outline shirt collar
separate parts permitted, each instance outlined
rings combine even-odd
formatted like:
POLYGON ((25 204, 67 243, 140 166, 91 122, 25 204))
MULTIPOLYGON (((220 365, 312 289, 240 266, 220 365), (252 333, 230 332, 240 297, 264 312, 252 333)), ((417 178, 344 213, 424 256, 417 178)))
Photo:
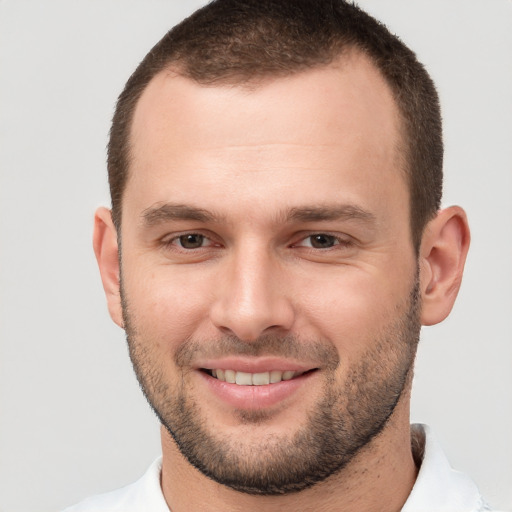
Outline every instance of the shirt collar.
POLYGON ((490 510, 486 505, 476 486, 472 480, 464 474, 452 469, 437 440, 427 425, 412 425, 413 445, 415 460, 420 460, 421 464, 415 484, 401 512, 473 512, 490 510))

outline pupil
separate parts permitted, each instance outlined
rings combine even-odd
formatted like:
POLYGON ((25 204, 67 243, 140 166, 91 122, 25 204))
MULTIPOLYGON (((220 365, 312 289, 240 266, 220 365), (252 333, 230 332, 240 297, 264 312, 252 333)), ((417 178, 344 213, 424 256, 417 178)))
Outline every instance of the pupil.
POLYGON ((335 240, 333 236, 323 234, 319 234, 311 237, 311 243, 314 248, 328 248, 334 246, 335 240))
POLYGON ((192 249, 198 248, 202 246, 203 240, 204 239, 203 235, 197 234, 189 234, 185 235, 181 235, 179 239, 181 244, 183 248, 192 249))

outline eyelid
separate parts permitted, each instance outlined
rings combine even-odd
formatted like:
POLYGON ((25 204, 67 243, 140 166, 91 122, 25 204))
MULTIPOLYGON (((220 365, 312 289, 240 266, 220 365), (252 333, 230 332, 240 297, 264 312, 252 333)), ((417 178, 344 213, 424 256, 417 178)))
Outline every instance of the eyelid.
MULTIPOLYGON (((206 230, 196 229, 198 230, 191 229, 178 232, 168 233, 159 239, 159 244, 166 249, 172 247, 176 250, 188 252, 198 251, 202 249, 208 249, 216 246, 221 247, 224 245, 215 234, 206 230), (194 249, 187 249, 180 246, 177 242, 181 237, 188 235, 202 235, 208 244, 194 249)), ((299 233, 294 237, 296 241, 289 245, 289 247, 301 247, 307 249, 311 249, 315 251, 326 251, 334 249, 341 246, 342 247, 350 246, 355 244, 354 238, 344 233, 317 230, 304 232, 299 233), (304 244, 309 238, 317 235, 322 235, 335 238, 335 243, 332 247, 324 248, 317 248, 304 244)))
POLYGON ((311 231, 313 232, 301 233, 300 237, 297 242, 294 243, 290 246, 295 247, 305 247, 311 249, 317 250, 321 250, 325 251, 340 246, 345 246, 352 245, 354 242, 353 238, 346 234, 334 233, 327 231, 311 231), (302 245, 305 241, 312 237, 318 235, 322 235, 334 238, 336 241, 332 247, 326 248, 321 249, 312 247, 309 245, 302 245))
POLYGON ((181 251, 191 252, 216 246, 221 246, 221 243, 216 240, 212 233, 203 231, 205 230, 187 230, 175 233, 167 234, 160 238, 159 242, 164 248, 173 247, 181 251), (209 242, 208 244, 194 249, 187 249, 179 245, 179 243, 175 243, 182 237, 188 235, 198 235, 202 236, 205 240, 209 242))

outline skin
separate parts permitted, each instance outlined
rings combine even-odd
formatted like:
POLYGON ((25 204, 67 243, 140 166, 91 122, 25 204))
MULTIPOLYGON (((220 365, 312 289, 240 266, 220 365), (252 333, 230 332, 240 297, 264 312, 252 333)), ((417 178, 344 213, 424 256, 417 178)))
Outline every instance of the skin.
MULTIPOLYGON (((362 55, 354 54, 335 64, 283 78, 266 80, 250 88, 222 86, 204 87, 171 72, 160 73, 151 82, 137 105, 132 130, 133 160, 124 197, 121 229, 123 289, 137 337, 171 390, 184 383, 202 418, 207 418, 211 432, 251 453, 268 434, 286 440, 307 423, 307 415, 321 398, 329 374, 329 384, 342 390, 350 370, 360 363, 382 333, 406 310, 419 268, 420 321, 427 326, 445 319, 457 295, 469 242, 469 232, 464 211, 454 206, 441 211, 426 227, 417 259, 409 230, 409 195, 398 152, 400 119, 389 88, 375 68, 362 55), (336 370, 318 369, 305 384, 276 404, 255 409, 265 414, 258 422, 249 404, 250 420, 212 392, 192 360, 185 371, 176 367, 176 356, 188 338, 200 343, 233 335, 248 345, 268 335, 325 340, 340 358, 336 370), (169 215, 168 204, 199 208, 215 214, 212 219, 177 218, 169 215), (289 215, 304 208, 338 209, 343 204, 345 214, 328 219, 289 215), (192 251, 179 247, 179 235, 198 232, 207 238, 205 245, 192 251), (335 236, 336 244, 327 250, 311 247, 311 235, 319 233, 335 236)), ((411 455, 409 417, 410 380, 383 431, 356 455, 345 468, 310 489, 283 496, 255 496, 243 494, 210 480, 186 461, 166 429, 162 429, 163 462, 162 489, 172 512, 196 510, 289 510, 400 511, 418 474, 411 455)), ((96 212, 94 244, 111 315, 116 324, 124 326, 121 302, 118 237, 107 209, 96 212)), ((383 365, 392 362, 392 353, 383 356, 383 365)))

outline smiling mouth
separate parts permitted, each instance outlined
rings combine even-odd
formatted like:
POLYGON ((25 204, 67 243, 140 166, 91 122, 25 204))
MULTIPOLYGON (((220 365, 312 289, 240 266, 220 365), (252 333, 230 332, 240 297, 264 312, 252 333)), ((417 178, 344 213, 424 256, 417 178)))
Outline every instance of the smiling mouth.
POLYGON ((226 369, 202 369, 205 373, 218 380, 229 383, 244 386, 259 386, 279 383, 279 382, 291 380, 306 374, 316 371, 317 369, 316 368, 306 371, 282 371, 276 370, 257 373, 251 373, 226 369))

